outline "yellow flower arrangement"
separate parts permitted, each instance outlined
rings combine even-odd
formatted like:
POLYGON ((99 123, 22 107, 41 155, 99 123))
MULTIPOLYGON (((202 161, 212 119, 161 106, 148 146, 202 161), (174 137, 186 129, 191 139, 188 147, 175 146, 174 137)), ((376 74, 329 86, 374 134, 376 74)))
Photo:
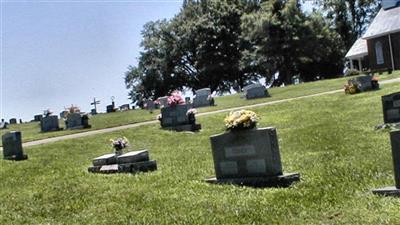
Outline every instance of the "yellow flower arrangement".
POLYGON ((239 111, 231 112, 224 120, 227 130, 246 129, 250 129, 255 127, 258 121, 258 117, 256 113, 252 111, 246 110, 241 110, 239 111))

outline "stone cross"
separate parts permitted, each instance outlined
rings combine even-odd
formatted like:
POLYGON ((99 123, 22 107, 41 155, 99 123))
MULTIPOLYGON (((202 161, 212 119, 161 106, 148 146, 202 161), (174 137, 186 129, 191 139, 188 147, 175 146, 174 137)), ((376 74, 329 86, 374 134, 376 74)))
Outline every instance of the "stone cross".
POLYGON ((94 98, 92 103, 90 104, 95 106, 94 107, 94 108, 97 113, 97 104, 100 104, 100 100, 97 100, 96 102, 96 98, 94 98))

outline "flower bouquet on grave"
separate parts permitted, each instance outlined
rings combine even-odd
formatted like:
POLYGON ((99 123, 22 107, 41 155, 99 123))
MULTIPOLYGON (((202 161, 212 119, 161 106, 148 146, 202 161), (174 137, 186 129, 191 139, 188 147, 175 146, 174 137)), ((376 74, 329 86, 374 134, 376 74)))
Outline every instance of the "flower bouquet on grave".
POLYGON ((173 91, 169 97, 168 95, 167 102, 170 107, 173 107, 177 105, 183 105, 185 104, 185 100, 183 98, 181 94, 181 92, 177 91, 173 91))
POLYGON ((255 128, 259 119, 256 113, 252 111, 248 110, 241 110, 239 111, 231 112, 225 119, 225 125, 227 130, 229 131, 233 131, 251 129, 255 128))
POLYGON ((359 91, 356 85, 352 83, 344 85, 344 88, 345 94, 354 94, 358 92, 359 92, 359 91))
POLYGON ((117 155, 121 155, 123 153, 123 149, 129 147, 129 142, 127 138, 125 137, 121 138, 119 138, 115 140, 111 139, 110 138, 111 144, 117 155))
POLYGON ((189 109, 186 113, 186 117, 187 115, 190 124, 195 124, 195 115, 197 112, 197 110, 193 108, 189 109))

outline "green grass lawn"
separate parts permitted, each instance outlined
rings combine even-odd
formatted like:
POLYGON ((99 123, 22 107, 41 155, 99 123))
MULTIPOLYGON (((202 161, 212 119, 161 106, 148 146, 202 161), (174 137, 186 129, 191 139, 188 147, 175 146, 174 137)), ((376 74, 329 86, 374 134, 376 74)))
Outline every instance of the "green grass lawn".
MULTIPOLYGON (((152 115, 147 110, 131 110, 131 111, 111 113, 112 114, 99 114, 90 118, 91 129, 75 130, 68 130, 53 132, 48 132, 44 133, 40 132, 39 122, 35 122, 23 124, 10 125, 8 130, 17 130, 22 132, 23 142, 25 142, 75 133, 112 127, 146 121, 153 120, 160 111, 156 109, 152 115)), ((300 84, 277 88, 273 88, 269 89, 269 93, 273 97, 249 100, 240 98, 240 94, 236 94, 227 96, 219 97, 215 99, 217 106, 199 108, 197 112, 206 112, 229 108, 279 100, 324 92, 334 90, 341 89, 349 77, 336 79, 325 80, 300 84)), ((400 71, 397 71, 390 75, 386 74, 380 75, 380 80, 392 79, 400 77, 400 71)), ((60 119, 60 127, 64 127, 64 123, 60 119)), ((7 132, 7 130, 1 130, 0 134, 7 132)))
POLYGON ((381 90, 353 95, 335 94, 277 104, 255 109, 261 118, 259 127, 273 126, 277 128, 284 172, 300 172, 302 181, 289 188, 283 189, 276 188, 258 189, 228 185, 213 185, 205 183, 203 179, 214 176, 213 164, 209 136, 224 132, 223 113, 198 118, 203 128, 199 133, 179 133, 161 130, 158 125, 154 125, 72 140, 68 140, 24 149, 30 160, 18 162, 0 160, 0 224, 364 224, 400 224, 399 199, 373 196, 370 190, 394 184, 388 131, 374 131, 374 126, 383 122, 380 96, 400 90, 400 84, 386 84, 381 90), (150 157, 158 161, 158 171, 136 175, 124 174, 111 175, 91 174, 87 172, 93 158, 111 151, 108 139, 125 136, 131 141, 132 150, 149 149, 150 157))

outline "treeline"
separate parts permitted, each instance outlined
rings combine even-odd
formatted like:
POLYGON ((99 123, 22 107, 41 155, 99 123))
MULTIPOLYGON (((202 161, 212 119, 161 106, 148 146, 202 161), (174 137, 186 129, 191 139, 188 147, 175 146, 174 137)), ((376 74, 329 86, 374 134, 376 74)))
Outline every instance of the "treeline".
POLYGON ((305 81, 311 81, 317 79, 337 77, 342 73, 345 54, 352 44, 364 31, 371 18, 377 13, 379 3, 374 0, 326 0, 314 1, 315 10, 305 12, 300 5, 305 2, 297 0, 185 0, 179 13, 170 20, 161 20, 147 23, 142 32, 143 40, 141 45, 143 49, 138 60, 138 65, 129 67, 125 75, 125 82, 133 102, 140 101, 144 98, 155 98, 166 95, 176 89, 180 90, 186 87, 197 89, 208 87, 220 93, 228 91, 232 88, 238 90, 250 82, 263 78, 272 85, 291 84, 293 76, 298 76, 305 81))

